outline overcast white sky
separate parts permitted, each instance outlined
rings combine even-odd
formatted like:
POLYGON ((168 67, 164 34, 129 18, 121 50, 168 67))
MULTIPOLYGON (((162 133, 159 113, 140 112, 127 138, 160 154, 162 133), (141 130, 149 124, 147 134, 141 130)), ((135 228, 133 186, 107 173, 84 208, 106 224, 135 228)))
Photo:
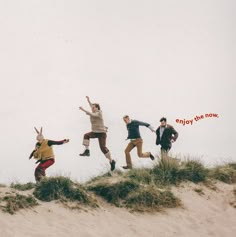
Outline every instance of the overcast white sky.
MULTIPOLYGON (((81 144, 84 133, 90 131, 89 118, 77 109, 81 105, 87 107, 85 96, 89 95, 92 101, 100 103, 109 129, 108 138, 108 146, 117 162, 118 167, 125 164, 124 150, 127 144, 125 140, 127 133, 122 117, 127 114, 136 119, 151 123, 154 127, 158 127, 160 117, 166 116, 179 133, 179 138, 173 146, 172 153, 199 157, 208 164, 230 159, 236 161, 235 150, 235 91, 236 86, 235 79, 236 2, 232 0, 152 0, 98 0, 64 0, 14 0, 0 1, 0 73, 1 85, 0 89, 1 149, 0 183, 16 181, 33 181, 35 164, 27 159, 35 144, 34 126, 43 126, 45 138, 58 140, 70 137, 71 143, 53 148, 56 154, 56 164, 47 171, 48 175, 60 174, 69 175, 73 178, 83 181, 92 176, 109 169, 109 164, 100 151, 96 140, 91 143, 91 158, 80 158, 79 153, 84 150, 81 144), (175 123, 176 119, 191 119, 196 115, 218 112, 219 118, 206 119, 185 126, 175 123)), ((157 154, 160 150, 155 145, 155 134, 145 128, 141 129, 144 140, 144 149, 157 154)), ((135 150, 132 158, 136 167, 151 165, 151 161, 138 160, 135 150)))

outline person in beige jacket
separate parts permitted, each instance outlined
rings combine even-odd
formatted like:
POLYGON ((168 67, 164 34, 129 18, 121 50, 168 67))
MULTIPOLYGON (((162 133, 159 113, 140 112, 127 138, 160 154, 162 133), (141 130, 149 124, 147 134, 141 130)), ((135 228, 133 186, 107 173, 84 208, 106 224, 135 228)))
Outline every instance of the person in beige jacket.
POLYGON ((111 167, 111 171, 115 170, 115 166, 116 162, 112 159, 111 154, 109 150, 106 146, 107 131, 107 127, 105 127, 102 112, 99 104, 93 103, 91 103, 90 99, 87 95, 86 98, 91 108, 92 112, 86 111, 83 107, 79 107, 81 111, 85 112, 89 117, 90 115, 90 119, 92 130, 92 131, 84 135, 83 144, 85 148, 84 152, 79 155, 82 156, 90 156, 90 149, 89 151, 90 139, 92 139, 97 138, 99 142, 100 148, 103 153, 108 160, 109 160, 111 167))

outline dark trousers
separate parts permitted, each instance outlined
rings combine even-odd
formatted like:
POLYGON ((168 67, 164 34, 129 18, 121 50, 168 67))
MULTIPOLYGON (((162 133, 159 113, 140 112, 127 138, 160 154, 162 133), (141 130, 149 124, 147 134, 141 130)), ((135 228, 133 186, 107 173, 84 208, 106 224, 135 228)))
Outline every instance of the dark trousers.
POLYGON ((167 152, 171 149, 172 145, 170 144, 161 144, 161 151, 166 152, 167 152))
POLYGON ((161 146, 161 158, 163 159, 167 159, 168 157, 168 153, 171 148, 171 144, 167 143, 163 143, 165 144, 160 144, 161 146))
POLYGON ((106 154, 110 151, 109 150, 106 146, 106 142, 107 134, 105 133, 99 133, 89 132, 84 135, 84 144, 82 145, 89 145, 89 140, 91 139, 98 138, 100 148, 103 153, 106 154))

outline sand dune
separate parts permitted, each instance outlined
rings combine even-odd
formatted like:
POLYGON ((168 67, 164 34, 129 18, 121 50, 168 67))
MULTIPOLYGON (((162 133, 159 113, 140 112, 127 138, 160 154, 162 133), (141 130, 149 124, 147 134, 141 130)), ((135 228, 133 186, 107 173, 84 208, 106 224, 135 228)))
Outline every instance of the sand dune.
MULTIPOLYGON (((221 183, 216 184, 217 190, 215 191, 200 185, 189 184, 173 189, 174 193, 183 201, 183 207, 175 209, 170 209, 154 214, 145 214, 131 213, 125 209, 117 208, 110 205, 100 200, 100 208, 96 210, 79 211, 65 208, 60 204, 53 202, 47 203, 41 201, 39 206, 31 210, 23 210, 13 215, 0 212, 1 237, 40 237, 44 236, 51 237, 96 237, 103 237, 120 236, 127 237, 138 236, 142 237, 146 236, 153 237, 161 236, 163 237, 178 236, 187 237, 191 236, 196 237, 212 236, 227 237, 231 237, 235 236, 236 230, 236 211, 231 202, 235 202, 233 192, 234 186, 221 183), (199 193, 193 190, 196 189, 203 190, 199 193)), ((9 188, 0 188, 1 194, 13 191, 9 188)), ((23 193, 31 193, 28 191, 23 193)))

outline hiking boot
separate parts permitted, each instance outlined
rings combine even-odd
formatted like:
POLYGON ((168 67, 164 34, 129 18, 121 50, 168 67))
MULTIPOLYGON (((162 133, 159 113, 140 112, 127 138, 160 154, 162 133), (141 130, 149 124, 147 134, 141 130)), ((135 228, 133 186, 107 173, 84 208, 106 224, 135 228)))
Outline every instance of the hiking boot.
POLYGON ((111 171, 113 171, 115 169, 115 165, 116 163, 113 159, 111 163, 110 162, 111 167, 111 171))
POLYGON ((80 154, 80 156, 90 156, 90 150, 86 149, 83 153, 80 154))
POLYGON ((132 167, 128 166, 122 166, 123 169, 132 169, 132 167))
POLYGON ((150 153, 150 159, 153 160, 156 158, 150 153))

